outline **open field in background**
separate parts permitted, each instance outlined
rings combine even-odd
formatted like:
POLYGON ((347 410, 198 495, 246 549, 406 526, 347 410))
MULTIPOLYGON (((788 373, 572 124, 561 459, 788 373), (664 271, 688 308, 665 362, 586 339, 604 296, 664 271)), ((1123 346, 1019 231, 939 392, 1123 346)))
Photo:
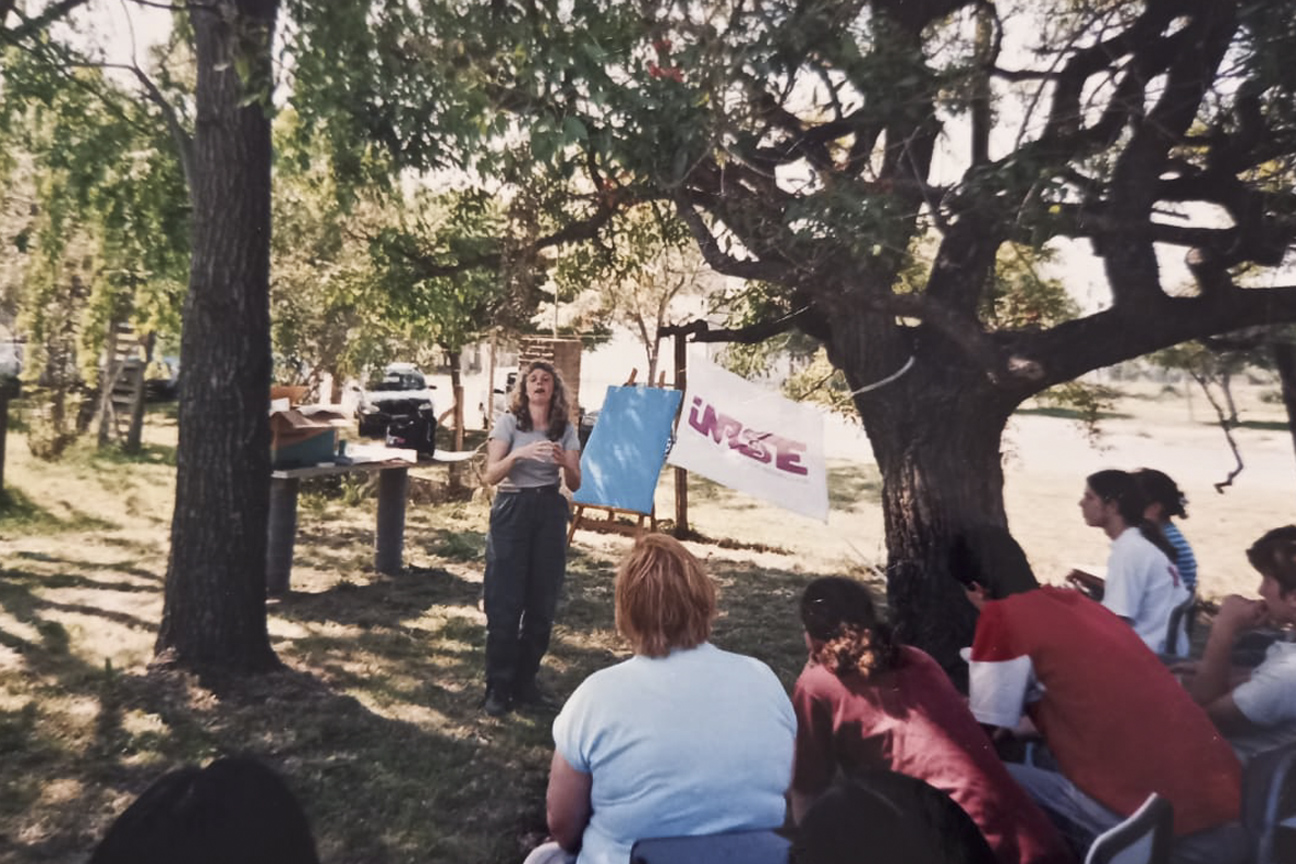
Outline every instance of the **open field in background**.
MULTIPOLYGON (((77 450, 59 464, 33 461, 20 434, 9 437, 7 477, 13 495, 0 513, 0 862, 80 862, 113 817, 164 769, 230 752, 251 751, 280 768, 306 804, 326 862, 516 862, 543 829, 543 793, 550 749, 548 715, 486 719, 479 711, 484 620, 478 609, 487 510, 481 501, 431 504, 445 468, 421 468, 408 518, 405 573, 385 578, 370 571, 375 501, 357 488, 303 494, 292 595, 270 602, 270 631, 286 671, 261 679, 204 688, 184 674, 146 669, 160 612, 174 468, 174 422, 154 414, 144 455, 134 460, 77 450)), ((1222 496, 1211 489, 1233 463, 1199 396, 1190 417, 1183 398, 1148 388, 1119 401, 1095 448, 1070 421, 1039 413, 1019 416, 1005 439, 1007 501, 1011 525, 1043 577, 1058 577, 1071 563, 1104 561, 1106 538, 1081 524, 1077 503, 1084 475, 1100 467, 1156 466, 1176 477, 1191 499, 1185 533, 1198 552, 1206 595, 1254 589, 1241 552, 1263 529, 1295 520, 1296 463, 1280 406, 1260 402, 1261 387, 1239 393, 1246 428, 1236 431, 1248 467, 1222 496)), ((695 478, 690 482, 691 526, 707 537, 735 543, 692 545, 723 586, 716 643, 764 659, 790 685, 804 656, 794 606, 802 585, 819 575, 868 570, 883 558, 879 477, 863 437, 845 425, 829 422, 832 511, 827 527, 695 478)), ((543 681, 560 696, 626 652, 612 631, 611 573, 628 540, 581 532, 572 549, 568 587, 543 681)), ((659 515, 672 515, 673 484, 668 471, 659 489, 659 515)))

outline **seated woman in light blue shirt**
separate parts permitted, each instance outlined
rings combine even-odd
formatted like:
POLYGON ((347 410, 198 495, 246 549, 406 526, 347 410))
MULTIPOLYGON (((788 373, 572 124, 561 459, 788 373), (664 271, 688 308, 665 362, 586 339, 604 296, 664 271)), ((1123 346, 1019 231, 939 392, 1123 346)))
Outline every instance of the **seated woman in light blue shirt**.
POLYGON ((548 826, 555 840, 534 850, 527 863, 577 861, 581 864, 625 864, 636 839, 779 828, 785 817, 785 792, 790 782, 796 721, 790 701, 772 670, 756 659, 720 650, 707 641, 716 612, 716 590, 696 558, 673 538, 655 533, 639 539, 620 567, 615 586, 616 629, 633 645, 634 657, 589 676, 574 692, 553 724, 555 744, 547 795, 548 826))

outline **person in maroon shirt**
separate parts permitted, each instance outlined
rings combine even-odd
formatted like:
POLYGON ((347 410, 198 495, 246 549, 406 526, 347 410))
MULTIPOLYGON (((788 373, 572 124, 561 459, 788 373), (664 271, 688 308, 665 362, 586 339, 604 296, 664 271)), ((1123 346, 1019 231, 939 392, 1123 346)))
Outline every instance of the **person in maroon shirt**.
POLYGON ((953 545, 949 568, 980 612, 970 656, 970 710, 980 723, 998 730, 1013 730, 1027 716, 1057 761, 1058 771, 1037 765, 1009 764, 1009 772, 1065 829, 1068 836, 1081 847, 1134 812, 1152 791, 1169 800, 1174 809, 1174 839, 1170 852, 1171 864, 1235 864, 1246 857, 1246 834, 1239 822, 1241 766, 1201 709, 1136 633, 1112 612, 1074 590, 1038 585, 1022 550, 1004 528, 989 525, 966 533, 953 545))
POLYGON ((800 609, 810 658, 795 687, 793 702, 799 720, 791 795, 793 818, 799 822, 816 798, 827 790, 838 770, 851 777, 873 769, 887 769, 922 780, 949 795, 978 825, 1001 864, 1049 864, 1074 861, 1055 827, 1009 775, 990 742, 939 665, 921 650, 896 643, 887 624, 879 619, 867 587, 849 578, 829 577, 813 581, 804 592, 800 609))

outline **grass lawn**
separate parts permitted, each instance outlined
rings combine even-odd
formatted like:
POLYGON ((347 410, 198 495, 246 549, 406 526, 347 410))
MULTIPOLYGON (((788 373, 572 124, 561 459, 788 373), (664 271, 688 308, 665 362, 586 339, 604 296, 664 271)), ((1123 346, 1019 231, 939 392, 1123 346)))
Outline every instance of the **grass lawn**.
MULTIPOLYGON (((174 418, 151 414, 144 453, 129 458, 78 447, 56 464, 32 460, 20 431, 8 437, 7 493, 0 501, 0 862, 81 862, 113 818, 160 773, 181 764, 244 751, 259 756, 283 772, 308 811, 325 862, 494 862, 515 864, 544 831, 543 797, 551 745, 550 716, 519 714, 491 720, 477 708, 483 689, 484 618, 479 609, 487 511, 484 501, 440 501, 445 467, 416 468, 407 526, 405 572, 388 578, 371 570, 375 499, 357 482, 309 487, 303 492, 291 594, 268 603, 270 633, 285 670, 265 677, 203 686, 186 674, 149 666, 161 606, 174 478, 174 418)), ((870 579, 882 557, 879 472, 868 460, 836 460, 829 465, 833 514, 826 528, 694 477, 690 483, 691 525, 714 542, 690 544, 720 583, 722 614, 713 640, 721 647, 758 656, 791 685, 805 657, 794 604, 804 583, 820 575, 856 572, 870 579)), ((1068 456, 1034 462, 1030 430, 1044 428, 1050 448, 1069 421, 1037 415, 1007 437, 1007 503, 1013 527, 1046 578, 1073 559, 1103 560, 1106 541, 1079 523, 1075 503, 1086 466, 1068 456)), ((627 655, 612 626, 612 577, 628 539, 581 532, 572 547, 564 600, 541 683, 562 697, 593 671, 627 655)), ((1204 562, 1203 585, 1209 595, 1250 588, 1251 575, 1233 562, 1256 534, 1291 519, 1291 478, 1253 471, 1265 483, 1217 497, 1191 488, 1195 518, 1184 526, 1204 562)), ((1163 458, 1213 434, 1152 400, 1128 400, 1112 413, 1113 444, 1130 452, 1101 452, 1114 465, 1131 468, 1150 422, 1171 437, 1155 439, 1163 458)), ((1264 428, 1275 416, 1256 413, 1257 428, 1237 430, 1291 457, 1285 434, 1264 428)), ((673 491, 668 471, 659 490, 659 513, 669 516, 673 491)), ((1192 449, 1182 471, 1202 461, 1192 449)))
MULTIPOLYGON (((135 459, 79 447, 56 464, 32 460, 20 434, 9 437, 8 492, 0 504, 0 862, 81 862, 114 817, 160 773, 177 765, 240 751, 260 756, 283 772, 306 807, 326 862, 516 862, 544 833, 543 797, 551 748, 550 715, 514 714, 498 721, 482 715, 484 617, 478 609, 488 509, 482 501, 434 503, 445 468, 417 468, 407 528, 405 572, 389 578, 371 570, 375 500, 357 484, 303 490, 292 593, 268 604, 271 638, 286 670, 260 678, 203 686, 186 673, 148 667, 161 608, 174 470, 174 422, 151 416, 148 449, 135 459)), ((716 626, 716 643, 763 658, 790 683, 799 670, 803 649, 793 610, 801 585, 818 573, 802 572, 787 556, 695 544, 721 585, 724 614, 716 626), (752 558, 782 558, 776 567, 752 558)), ((590 673, 628 655, 612 628, 612 576, 627 539, 582 533, 571 550, 566 595, 541 683, 562 696, 590 673)), ((698 507, 729 493, 700 485, 698 507)))

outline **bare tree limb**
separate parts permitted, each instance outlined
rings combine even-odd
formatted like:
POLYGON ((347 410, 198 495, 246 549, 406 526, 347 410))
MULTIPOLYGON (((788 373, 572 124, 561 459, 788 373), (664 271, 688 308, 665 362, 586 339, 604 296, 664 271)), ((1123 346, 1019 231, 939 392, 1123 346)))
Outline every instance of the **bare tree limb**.
POLYGON ((1212 484, 1218 494, 1223 494, 1226 487, 1231 486, 1234 480, 1244 469, 1244 464, 1237 444, 1232 434, 1232 425, 1225 411, 1209 388, 1209 383, 1206 376, 1193 369, 1187 369, 1188 373, 1200 387, 1207 400, 1217 414, 1218 424, 1223 432, 1235 459, 1235 467, 1229 471, 1225 480, 1212 484))

